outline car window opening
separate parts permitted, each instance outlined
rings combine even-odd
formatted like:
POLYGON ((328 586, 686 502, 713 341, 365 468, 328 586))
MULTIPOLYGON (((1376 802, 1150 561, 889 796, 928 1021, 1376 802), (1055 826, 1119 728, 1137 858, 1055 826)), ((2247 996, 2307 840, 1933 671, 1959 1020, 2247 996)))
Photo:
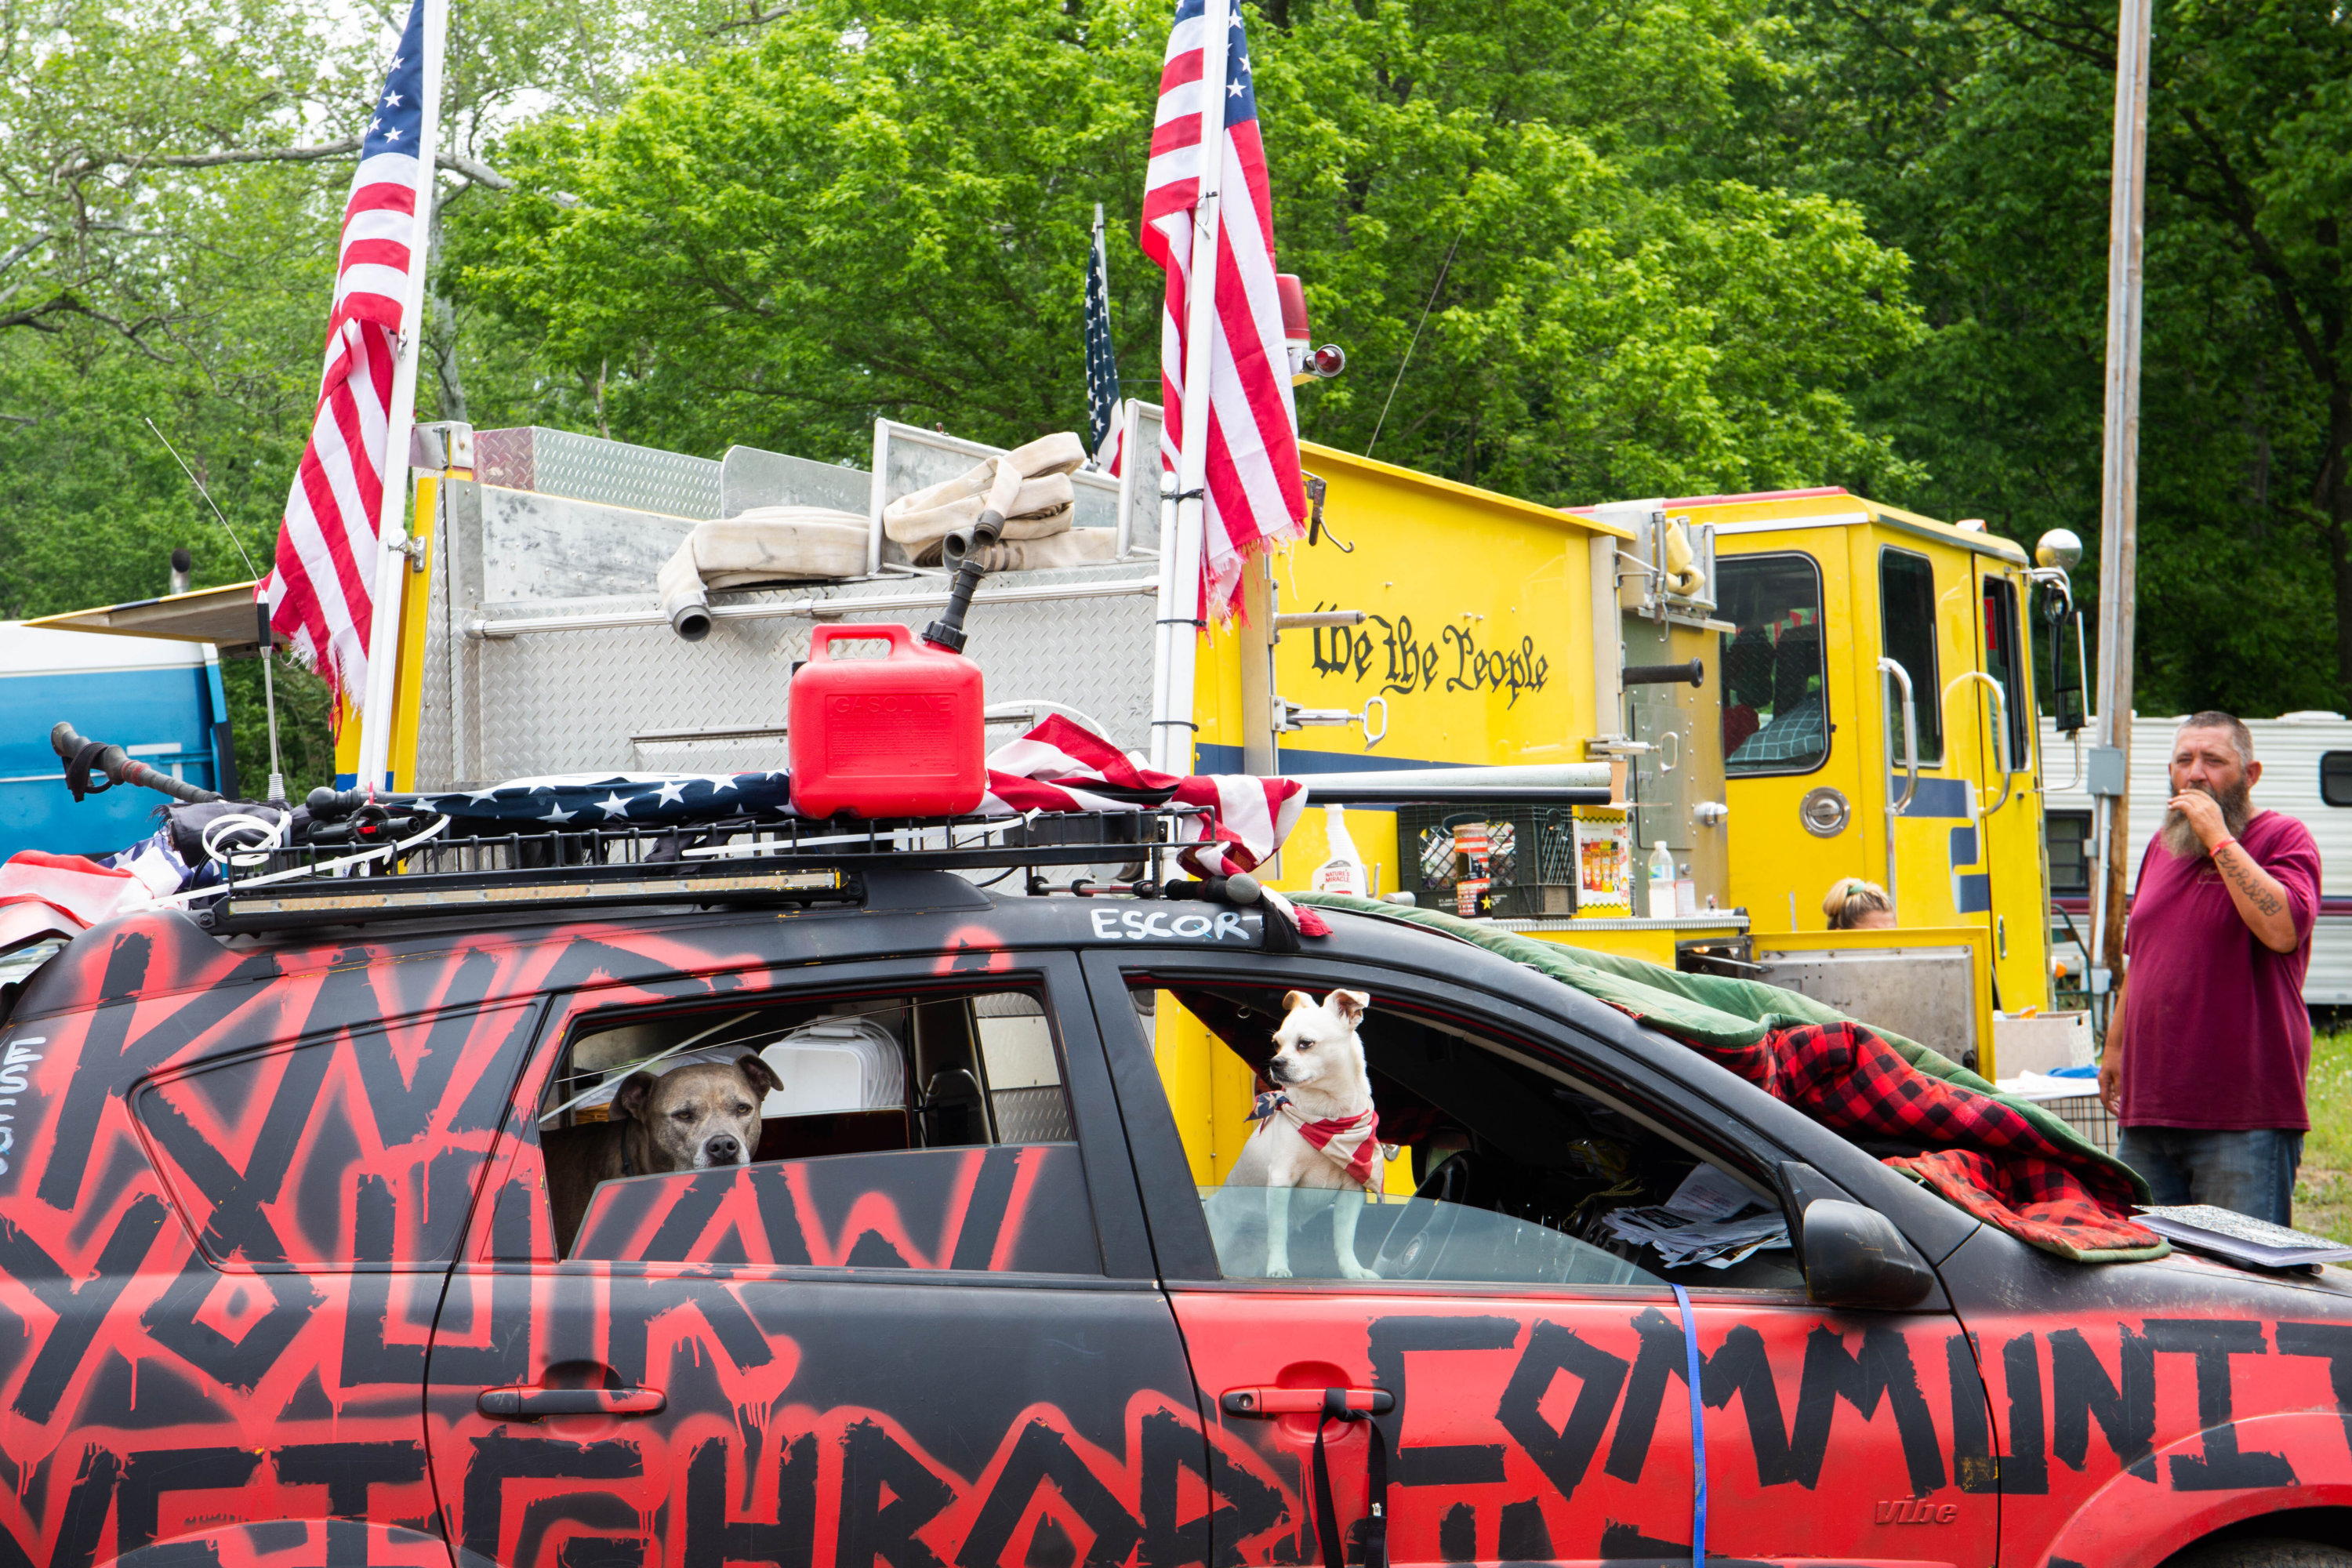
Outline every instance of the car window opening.
MULTIPOLYGON (((1358 1024, 1378 1114, 1377 1202, 1353 1191, 1294 1189, 1286 1199, 1289 1272, 1297 1279, 1344 1278, 1337 1249, 1341 1205, 1352 1207, 1355 1261, 1381 1279, 1559 1286, 1665 1286, 1801 1291, 1803 1279, 1780 1224, 1780 1201, 1766 1181, 1667 1131, 1664 1121, 1474 1029, 1381 1006, 1377 1000, 1358 1024), (1733 1248, 1724 1268, 1696 1261, 1670 1267, 1653 1245, 1629 1237, 1630 1220, 1677 1225, 1656 1213, 1681 1193, 1685 1207, 1711 1205, 1776 1237, 1778 1245, 1733 1248)), ((1281 989, 1221 985, 1170 991, 1168 998, 1245 1064, 1260 1094, 1273 1088, 1262 1075, 1286 1009, 1281 989)), ((1265 1277, 1270 1218, 1263 1186, 1202 1186, 1202 1202, 1223 1272, 1231 1279, 1265 1277)), ((1137 988, 1147 1021, 1158 1016, 1158 997, 1137 988)))
POLYGON ((2091 892, 2092 836, 2095 823, 2090 812, 2053 810, 2045 814, 2045 837, 2049 872, 2049 889, 2053 898, 2088 898, 2091 892))
POLYGON ((1070 1143, 1074 1134, 1054 1033, 1041 997, 1024 989, 796 999, 747 1007, 637 1018, 576 1035, 563 1049, 540 1099, 538 1131, 549 1170, 557 1250, 569 1257, 587 1206, 608 1180, 673 1171, 973 1147, 1070 1143), (637 1169, 636 1157, 599 1181, 579 1181, 577 1172, 614 1142, 615 1121, 632 1151, 649 1150, 651 1169, 637 1169), (670 1074, 698 1071, 731 1105, 688 1094, 686 1079, 667 1097, 654 1091, 670 1074))

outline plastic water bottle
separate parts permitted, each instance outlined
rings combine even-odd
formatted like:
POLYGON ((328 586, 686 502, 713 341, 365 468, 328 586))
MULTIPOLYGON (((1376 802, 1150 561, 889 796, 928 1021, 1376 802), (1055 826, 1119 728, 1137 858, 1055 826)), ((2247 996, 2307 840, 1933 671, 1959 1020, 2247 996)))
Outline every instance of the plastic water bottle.
POLYGON ((1653 919, 1666 919, 1675 916, 1677 900, 1675 862, 1666 842, 1656 841, 1647 862, 1649 898, 1648 912, 1653 919))
POLYGON ((1369 884, 1368 871, 1346 826, 1343 805, 1328 805, 1325 808, 1329 855, 1312 873, 1311 885, 1317 891, 1367 896, 1369 884))

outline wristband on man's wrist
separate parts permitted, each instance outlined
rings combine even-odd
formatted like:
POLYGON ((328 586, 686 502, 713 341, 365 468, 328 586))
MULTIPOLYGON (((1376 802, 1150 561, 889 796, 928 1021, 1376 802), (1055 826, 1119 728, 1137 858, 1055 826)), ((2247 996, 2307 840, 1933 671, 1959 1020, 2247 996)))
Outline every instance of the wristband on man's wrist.
POLYGON ((2232 837, 2226 837, 2219 843, 2211 847, 2209 855, 2217 855, 2224 848, 2237 845, 2239 841, 2232 837))

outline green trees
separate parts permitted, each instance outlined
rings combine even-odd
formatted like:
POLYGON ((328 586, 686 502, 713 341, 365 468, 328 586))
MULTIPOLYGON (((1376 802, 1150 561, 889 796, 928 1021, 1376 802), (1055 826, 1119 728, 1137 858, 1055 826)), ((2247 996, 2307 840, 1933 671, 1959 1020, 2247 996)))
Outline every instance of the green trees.
MULTIPOLYGON (((656 74, 610 119, 546 121, 516 133, 499 151, 518 190, 452 220, 451 241, 460 299, 487 317, 478 337, 521 346, 504 415, 599 429, 652 444, 715 452, 734 440, 835 458, 865 450, 876 412, 950 424, 962 434, 1009 442, 1070 423, 1076 411, 1079 282, 1094 200, 1130 221, 1140 193, 1160 46, 1132 5, 1087 19, 1011 0, 989 0, 950 14, 797 8, 742 47, 656 74)), ((1155 324, 1129 253, 1121 302, 1131 365, 1155 324)))
MULTIPOLYGON (((266 563, 312 395, 334 246, 333 226, 350 169, 311 156, 303 134, 309 114, 339 98, 361 101, 302 12, 254 0, 175 0, 131 11, 73 0, 46 5, 10 0, 0 11, 0 616, 22 616, 163 593, 173 547, 191 550, 200 583, 233 582, 250 574, 146 421, 179 445, 221 504, 247 552, 266 563)), ((266 771, 257 671, 249 663, 228 668, 247 777, 266 771)), ((321 704, 299 677, 282 685, 295 711, 314 721, 289 731, 292 759, 331 772, 321 704)))
POLYGON ((1554 502, 1832 482, 1878 489, 1907 468, 1887 443, 1854 419, 1851 395, 1916 338, 1903 259, 1866 236, 1857 209, 1827 195, 1786 195, 1769 179, 1725 178, 1693 150, 1737 132, 1733 88, 1770 69, 1752 23, 1734 5, 1611 5, 1548 0, 1533 5, 1437 4, 1291 6, 1289 32, 1255 39, 1284 266, 1304 277, 1319 332, 1344 343, 1356 368, 1302 405, 1302 425, 1311 437, 1361 451, 1380 428, 1376 456, 1554 502))
MULTIPOLYGON (((1664 490, 1886 479, 1910 470, 1853 416, 1849 393, 1916 337, 1901 258, 1870 240, 1852 206, 1698 174, 1685 148, 1731 123, 1730 81, 1763 68, 1756 42, 1730 10, 1436 3, 1292 4, 1252 14, 1251 55, 1271 164, 1282 264, 1305 277, 1319 334, 1346 344, 1359 369, 1300 396, 1305 435, 1379 456, 1560 502, 1664 490), (1622 84, 1651 72, 1673 74, 1672 112, 1622 84), (1383 422, 1389 384, 1410 346, 1412 357, 1383 422)), ((536 346, 499 405, 511 413, 707 451, 737 440, 855 458, 877 413, 1010 442, 1072 423, 1082 406, 1077 287, 1094 202, 1134 235, 1167 12, 1144 1, 940 8, 822 0, 774 22, 750 46, 656 74, 612 118, 541 122, 500 149, 517 190, 469 211, 451 232, 459 297, 499 325, 483 335, 536 346)), ((1125 237, 1113 255, 1119 339, 1133 393, 1155 397, 1160 279, 1125 237)))
MULTIPOLYGON (((2352 37, 2337 11, 2308 0, 2173 0, 2156 8, 2148 177, 2137 707, 2147 712, 2345 708, 2352 689, 2352 572, 2347 569, 2346 456, 2352 431, 2342 222, 2352 190, 2352 37)), ((2087 0, 2050 0, 1979 9, 1937 4, 1856 8, 1836 0, 1799 0, 1789 16, 1793 89, 1758 112, 1755 158, 1799 183, 1849 195, 1868 212, 1873 233, 1909 255, 1931 331, 1862 406, 1930 477, 1894 497, 1943 515, 1984 515, 1996 530, 2030 542, 2046 526, 2073 526, 2096 545, 2114 6, 2087 0)))
MULTIPOLYGON (((198 586, 248 578, 247 558, 266 570, 314 401, 341 217, 368 103, 383 69, 383 38, 277 0, 164 0, 125 9, 85 0, 0 0, 0 616, 24 617, 164 592, 171 549, 189 548, 198 586), (148 423, 179 447, 225 512, 237 540, 226 537, 148 423)), ((594 103, 616 55, 658 53, 670 35, 645 26, 630 32, 536 0, 482 0, 462 5, 452 38, 445 202, 493 174, 473 155, 515 109, 594 103)), ((289 783, 304 788, 333 772, 322 688, 280 664, 289 783)), ((249 660, 227 667, 242 774, 257 781, 267 772, 257 669, 249 660)), ((455 358, 436 356, 421 400, 425 416, 462 395, 431 371, 455 358)), ((439 347, 455 351, 446 311, 439 347)), ((692 12, 668 20, 689 33, 692 12)))

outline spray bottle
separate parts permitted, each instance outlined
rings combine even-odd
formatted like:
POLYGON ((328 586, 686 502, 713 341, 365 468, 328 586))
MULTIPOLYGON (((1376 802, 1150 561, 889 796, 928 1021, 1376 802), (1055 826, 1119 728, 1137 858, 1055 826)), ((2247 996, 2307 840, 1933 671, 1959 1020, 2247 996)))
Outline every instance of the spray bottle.
POLYGON ((1344 805, 1328 804, 1325 808, 1329 855, 1313 872, 1310 884, 1316 891, 1368 896, 1369 879, 1366 867, 1350 837, 1344 820, 1344 805))

